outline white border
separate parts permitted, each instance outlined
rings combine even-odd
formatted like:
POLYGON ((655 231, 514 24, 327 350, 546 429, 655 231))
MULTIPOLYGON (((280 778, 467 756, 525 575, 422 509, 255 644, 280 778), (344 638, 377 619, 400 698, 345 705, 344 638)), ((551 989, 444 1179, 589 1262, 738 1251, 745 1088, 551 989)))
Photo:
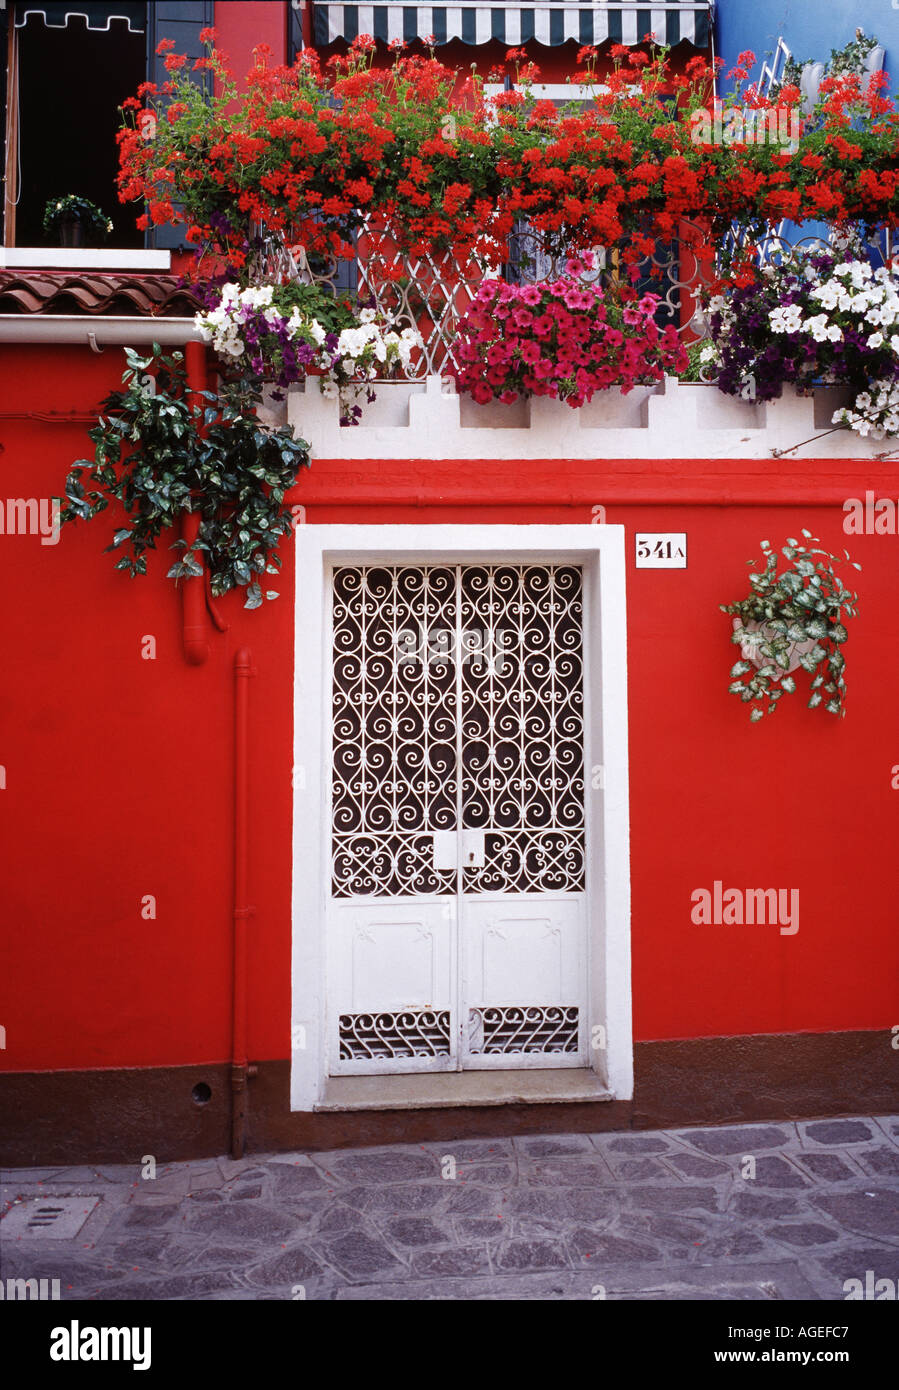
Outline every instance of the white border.
POLYGON ((0 269, 55 269, 114 271, 169 272, 171 267, 171 252, 165 249, 41 248, 0 246, 0 269))
POLYGON ((629 1100, 633 1095, 626 651, 626 564, 623 525, 305 525, 296 529, 296 577, 292 935, 291 1111, 311 1112, 324 1096, 326 1041, 325 925, 328 888, 326 856, 329 751, 326 682, 330 669, 328 579, 333 563, 557 562, 583 565, 587 630, 585 691, 588 732, 585 758, 589 791, 594 767, 602 766, 602 790, 587 795, 588 833, 592 866, 587 935, 602 948, 592 951, 589 984, 591 1021, 606 1027, 605 1048, 591 1048, 591 1063, 614 1099, 629 1100))

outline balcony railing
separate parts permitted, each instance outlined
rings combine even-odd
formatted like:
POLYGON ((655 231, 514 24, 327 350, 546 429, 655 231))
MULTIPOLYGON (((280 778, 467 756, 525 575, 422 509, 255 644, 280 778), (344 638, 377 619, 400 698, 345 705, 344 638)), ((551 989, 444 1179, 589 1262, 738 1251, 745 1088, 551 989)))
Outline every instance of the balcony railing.
MULTIPOLYGON (((413 381, 451 373, 456 364, 452 351, 459 324, 486 271, 473 261, 462 266, 451 251, 432 251, 420 257, 401 253, 388 233, 367 220, 358 236, 356 260, 351 265, 358 297, 393 319, 398 329, 412 327, 422 341, 407 377, 413 381)), ((667 244, 657 243, 654 251, 637 264, 637 285, 659 297, 657 321, 662 328, 672 325, 687 345, 705 339, 709 330, 700 306, 700 293, 708 276, 691 246, 702 238, 701 228, 682 221, 680 238, 667 244)), ((789 261, 797 251, 823 250, 833 245, 833 233, 782 226, 757 235, 735 228, 722 252, 732 256, 736 250, 748 251, 761 264, 789 261)), ((510 239, 505 278, 541 284, 563 274, 570 253, 548 248, 539 234, 524 227, 510 239)), ((310 263, 302 248, 267 243, 259 270, 268 279, 295 278, 341 290, 345 275, 338 261, 310 263)), ((597 268, 582 278, 608 283, 623 273, 618 253, 597 247, 594 259, 597 268)), ((895 234, 886 227, 864 245, 876 265, 896 253, 895 234)))

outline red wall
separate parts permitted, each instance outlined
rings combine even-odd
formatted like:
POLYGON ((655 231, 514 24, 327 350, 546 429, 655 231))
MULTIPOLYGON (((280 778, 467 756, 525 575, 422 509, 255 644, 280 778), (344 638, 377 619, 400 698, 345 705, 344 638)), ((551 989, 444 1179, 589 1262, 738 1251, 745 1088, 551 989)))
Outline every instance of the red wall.
POLYGON ((287 61, 287 38, 288 6, 279 0, 255 0, 251 5, 242 0, 215 0, 214 19, 218 49, 229 57, 234 73, 241 78, 251 66, 253 48, 266 43, 272 50, 272 63, 279 64, 287 61))
MULTIPOLYGON (((721 464, 728 488, 707 485, 708 462, 502 464, 488 460, 457 464, 315 462, 296 490, 312 524, 324 522, 589 522, 592 497, 627 527, 634 996, 637 1039, 813 1030, 887 1028, 896 1022, 899 792, 891 790, 891 767, 899 762, 895 580, 899 536, 843 537, 838 503, 776 506, 634 504, 633 472, 661 479, 655 495, 777 495, 779 463, 721 464), (718 605, 745 594, 746 565, 763 537, 777 544, 804 524, 860 561, 861 612, 848 643, 849 713, 844 721, 807 708, 799 693, 757 728, 726 688, 735 651, 718 605), (781 937, 776 927, 697 926, 691 922, 691 892, 721 879, 726 887, 800 888, 799 934, 781 937), (690 562, 687 571, 635 571, 633 530, 687 530, 690 562), (345 503, 388 486, 421 504, 345 503), (540 499, 571 494, 586 500, 550 506, 540 499), (453 491, 492 504, 452 503, 453 491)), ((13 1070, 201 1063, 230 1055, 233 654, 250 645, 258 674, 251 684, 251 796, 249 1003, 250 1056, 259 1060, 289 1055, 293 647, 292 546, 286 548, 280 600, 248 613, 235 595, 221 603, 231 630, 210 633, 211 657, 205 667, 189 667, 181 654, 180 599, 164 574, 171 557, 163 550, 145 578, 129 579, 103 551, 117 522, 108 513, 88 525, 66 526, 58 546, 42 546, 37 536, 0 536, 3 673, 0 689, 4 935, 0 1020, 8 1034, 0 1065, 13 1070), (156 636, 157 660, 141 660, 141 638, 156 636), (158 899, 156 921, 140 917, 145 893, 158 899)), ((48 411, 89 413, 122 373, 117 350, 0 348, 0 498, 59 496, 69 465, 89 450, 88 422, 36 419, 48 411)), ((860 465, 792 464, 812 495, 822 476, 834 495, 863 496, 860 465)), ((899 474, 879 463, 878 494, 899 498, 899 474)))

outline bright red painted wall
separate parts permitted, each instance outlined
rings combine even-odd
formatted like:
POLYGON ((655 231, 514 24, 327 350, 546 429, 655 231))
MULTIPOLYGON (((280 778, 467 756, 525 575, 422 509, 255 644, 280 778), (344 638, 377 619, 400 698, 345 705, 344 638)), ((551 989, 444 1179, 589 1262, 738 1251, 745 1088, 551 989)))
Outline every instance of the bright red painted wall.
MULTIPOLYGON (((310 522, 588 522, 590 504, 528 504, 527 496, 594 496, 627 531, 634 1007, 637 1039, 790 1031, 887 1028, 896 1022, 899 792, 890 790, 892 764, 899 764, 895 582, 898 536, 843 537, 839 506, 638 505, 617 501, 629 464, 500 465, 488 460, 450 465, 315 462, 296 489, 310 522), (718 604, 743 595, 747 560, 764 536, 776 543, 805 524, 837 550, 845 542, 864 568, 857 580, 863 606, 848 645, 849 713, 843 722, 788 697, 776 717, 755 728, 726 686, 735 651, 718 604), (717 879, 727 887, 799 887, 800 930, 789 938, 770 927, 695 926, 689 894, 717 879), (686 571, 635 571, 632 560, 633 530, 687 530, 690 565, 686 571), (346 502, 376 494, 382 479, 422 504, 346 502), (448 502, 447 476, 459 490, 492 506, 448 502)), ((249 1001, 250 1056, 258 1060, 287 1056, 289 1032, 293 653, 292 547, 287 546, 280 599, 248 614, 234 595, 221 604, 231 630, 210 635, 210 662, 190 668, 182 658, 179 597, 165 575, 167 551, 136 581, 116 571, 104 549, 117 522, 108 516, 64 529, 58 546, 41 546, 37 536, 0 536, 3 678, 0 684, 0 757, 8 784, 0 794, 4 854, 2 1022, 8 1032, 2 1067, 15 1070, 176 1064, 224 1060, 230 1047, 233 656, 248 644, 259 675, 251 682, 251 797, 249 1001), (157 896, 157 920, 141 920, 142 895, 157 896), (141 637, 157 637, 157 660, 141 660, 141 637)), ((29 413, 90 411, 122 374, 119 352, 4 347, 0 348, 0 499, 59 495, 69 464, 88 451, 87 420, 53 424, 29 413)), ((671 487, 696 487, 709 465, 658 462, 671 487)), ((757 477, 770 496, 777 464, 732 464, 734 480, 757 477)), ((879 493, 899 499, 899 474, 879 464, 879 493)), ((859 496, 857 464, 844 496, 859 496)))
POLYGON ((234 73, 242 77, 252 65, 252 48, 266 43, 272 50, 272 63, 285 63, 287 52, 287 6, 280 0, 256 0, 251 5, 244 0, 215 0, 214 20, 218 49, 229 57, 234 73))

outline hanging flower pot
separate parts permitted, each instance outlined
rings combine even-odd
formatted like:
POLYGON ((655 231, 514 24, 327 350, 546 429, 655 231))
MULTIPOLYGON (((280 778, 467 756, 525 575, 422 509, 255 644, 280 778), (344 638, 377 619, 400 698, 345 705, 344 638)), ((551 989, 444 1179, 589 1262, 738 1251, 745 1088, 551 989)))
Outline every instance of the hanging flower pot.
MULTIPOLYGON (((748 619, 744 621, 734 617, 733 622, 734 632, 741 631, 751 634, 757 634, 760 640, 758 643, 742 643, 740 648, 742 660, 750 662, 760 668, 768 664, 770 658, 762 654, 761 646, 762 642, 770 644, 782 636, 769 623, 748 619)), ((785 659, 788 665, 780 668, 785 674, 790 674, 800 668, 803 656, 811 652, 816 647, 816 640, 812 638, 804 641, 793 641, 788 643, 785 659)))
MULTIPOLYGON (((751 706, 750 718, 754 723, 773 712, 782 696, 798 689, 793 674, 800 666, 811 675, 809 708, 821 706, 839 717, 845 713, 845 659, 842 648, 849 636, 842 618, 855 616, 857 595, 845 586, 834 568, 844 562, 827 552, 804 527, 801 540, 789 536, 780 553, 788 563, 781 568, 778 554, 766 539, 761 542, 764 569, 750 573, 750 595, 730 604, 718 606, 733 618, 732 642, 741 647, 741 659, 731 667, 729 691, 751 706)), ((844 561, 859 570, 860 566, 844 553, 844 561)))

